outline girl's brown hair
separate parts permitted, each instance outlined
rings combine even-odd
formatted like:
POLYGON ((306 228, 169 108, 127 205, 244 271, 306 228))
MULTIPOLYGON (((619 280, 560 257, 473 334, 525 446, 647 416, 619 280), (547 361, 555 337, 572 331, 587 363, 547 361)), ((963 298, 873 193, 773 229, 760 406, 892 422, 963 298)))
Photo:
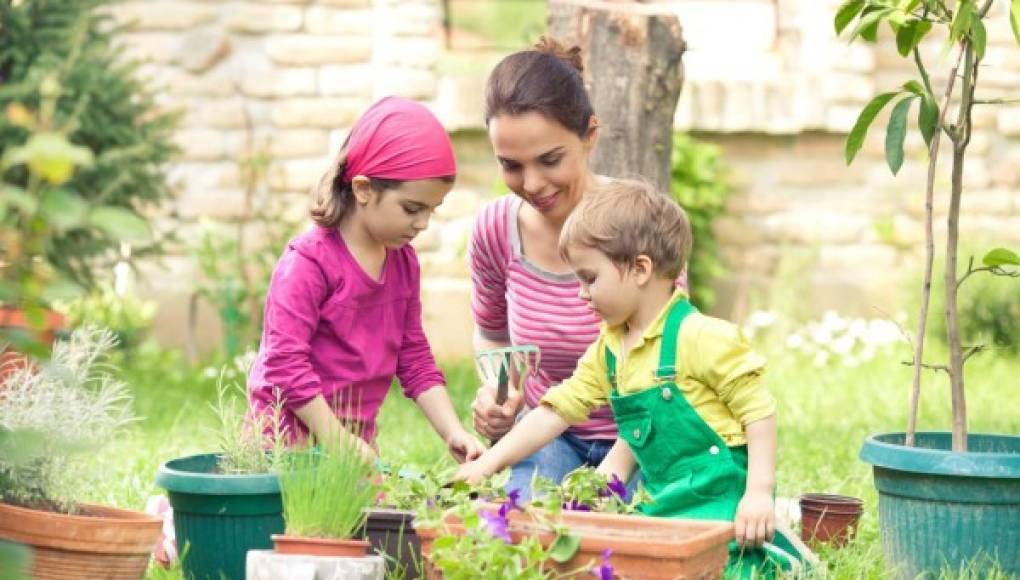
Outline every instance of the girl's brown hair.
MULTIPOLYGON (((347 162, 348 141, 345 141, 338 155, 337 160, 320 180, 313 193, 313 204, 310 213, 312 221, 321 227, 333 229, 338 227, 341 223, 351 212, 355 205, 352 182, 345 178, 347 162)), ((369 177, 370 188, 380 194, 386 191, 400 186, 405 180, 388 179, 369 177)), ((455 176, 445 176, 437 178, 446 183, 451 183, 455 182, 455 176)))
POLYGON ((519 115, 529 112, 537 112, 549 119, 556 121, 583 139, 588 132, 590 120, 594 112, 582 78, 583 67, 579 48, 575 46, 568 48, 553 38, 543 36, 533 48, 512 54, 500 61, 489 76, 486 88, 486 123, 499 114, 519 115))

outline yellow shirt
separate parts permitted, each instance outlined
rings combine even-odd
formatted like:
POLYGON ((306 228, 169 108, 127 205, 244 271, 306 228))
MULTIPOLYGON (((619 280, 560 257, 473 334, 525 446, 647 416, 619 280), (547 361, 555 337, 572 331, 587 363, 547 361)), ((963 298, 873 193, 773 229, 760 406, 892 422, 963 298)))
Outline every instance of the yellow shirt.
MULTIPOLYGON (((760 378, 765 366, 765 359, 753 351, 749 343, 737 326, 729 322, 693 312, 682 322, 677 343, 677 385, 696 412, 729 446, 746 445, 744 426, 774 414, 776 410, 775 400, 763 386, 760 378)), ((607 377, 606 346, 617 358, 618 389, 621 395, 629 395, 657 386, 654 376, 658 363, 664 324, 669 309, 677 301, 687 297, 679 289, 626 356, 622 356, 623 327, 602 327, 599 337, 588 349, 579 362, 572 376, 548 391, 541 401, 570 423, 585 421, 592 410, 607 403, 611 388, 607 377)))

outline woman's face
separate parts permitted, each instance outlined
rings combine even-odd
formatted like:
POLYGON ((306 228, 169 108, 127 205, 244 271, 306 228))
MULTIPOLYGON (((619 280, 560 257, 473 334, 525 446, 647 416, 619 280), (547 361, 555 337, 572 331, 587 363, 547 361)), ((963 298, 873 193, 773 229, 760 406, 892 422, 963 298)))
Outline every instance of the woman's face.
POLYGON ((503 179, 507 186, 541 214, 551 221, 562 223, 578 203, 587 185, 588 173, 588 158, 596 139, 595 121, 593 116, 587 136, 582 138, 559 123, 537 112, 528 112, 518 115, 500 114, 490 119, 488 126, 489 134, 503 179))

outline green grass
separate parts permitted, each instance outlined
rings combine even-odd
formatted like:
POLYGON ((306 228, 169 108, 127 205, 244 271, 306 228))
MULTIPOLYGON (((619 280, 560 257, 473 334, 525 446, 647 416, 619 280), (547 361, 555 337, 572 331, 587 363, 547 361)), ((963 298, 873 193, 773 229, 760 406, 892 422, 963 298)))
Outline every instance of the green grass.
MULTIPOLYGON (((778 350, 769 353, 771 364, 766 380, 780 403, 778 495, 792 498, 803 492, 833 492, 860 497, 866 502, 858 540, 842 550, 822 552, 831 578, 882 578, 887 575, 878 537, 877 496, 871 481, 870 467, 856 459, 862 442, 868 434, 905 428, 911 370, 899 363, 908 356, 906 352, 886 354, 853 369, 836 365, 820 369, 800 357, 778 350)), ((105 465, 108 473, 102 486, 93 490, 90 499, 123 507, 142 508, 146 497, 160 492, 152 482, 159 463, 185 454, 215 450, 214 415, 208 404, 215 398, 215 376, 189 369, 178 354, 143 349, 124 365, 123 373, 136 393, 135 407, 145 417, 95 457, 105 465)), ((1020 416, 1013 411, 1015 377, 1020 375, 1020 358, 979 354, 968 366, 968 402, 972 432, 1020 433, 1020 416)), ((415 406, 394 389, 381 410, 379 443, 383 457, 392 464, 406 466, 453 465, 444 447, 415 406)), ((945 377, 926 377, 919 428, 944 431, 950 424, 948 385, 945 377)), ((475 384, 471 364, 462 361, 443 365, 450 382, 450 392, 460 416, 467 422, 475 384)), ((945 573, 947 577, 977 577, 966 570, 945 573)), ((178 575, 154 570, 151 578, 172 578, 178 575)))

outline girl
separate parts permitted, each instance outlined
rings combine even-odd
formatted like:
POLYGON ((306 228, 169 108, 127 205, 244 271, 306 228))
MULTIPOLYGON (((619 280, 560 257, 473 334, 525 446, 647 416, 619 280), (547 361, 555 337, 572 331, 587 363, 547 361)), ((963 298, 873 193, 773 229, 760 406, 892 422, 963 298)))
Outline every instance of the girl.
POLYGON ((248 379, 252 412, 265 415, 282 405, 280 421, 292 443, 302 442, 309 434, 326 445, 347 439, 369 457, 375 456, 376 416, 396 374, 405 395, 417 404, 458 461, 475 458, 484 448, 462 428, 445 388, 444 377, 436 365, 422 328, 418 260, 409 242, 427 227, 430 216, 453 186, 456 167, 450 139, 436 118, 423 105, 389 96, 371 106, 352 129, 333 169, 321 182, 312 215, 315 226, 289 243, 274 271, 267 296, 260 351, 248 379))

